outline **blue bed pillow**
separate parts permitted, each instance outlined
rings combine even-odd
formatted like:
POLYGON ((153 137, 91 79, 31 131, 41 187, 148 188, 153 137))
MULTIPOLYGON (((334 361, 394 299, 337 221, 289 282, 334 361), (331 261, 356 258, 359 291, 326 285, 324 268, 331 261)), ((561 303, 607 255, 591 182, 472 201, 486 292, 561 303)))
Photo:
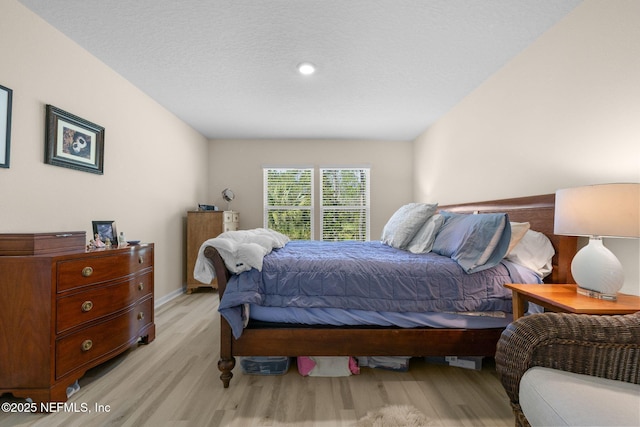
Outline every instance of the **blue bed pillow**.
POLYGON ((435 212, 437 208, 437 204, 418 203, 409 203, 399 208, 388 221, 384 227, 381 239, 383 243, 398 249, 405 249, 411 241, 416 233, 423 225, 435 212))
POLYGON ((445 221, 435 239, 432 251, 441 255, 450 257, 462 267, 466 273, 472 273, 490 268, 498 264, 506 254, 510 243, 511 229, 507 213, 475 214, 458 214, 444 211, 440 213, 445 217, 445 221))
POLYGON ((431 252, 435 238, 440 228, 444 222, 444 217, 439 214, 435 214, 427 219, 424 224, 420 227, 406 247, 408 251, 417 254, 431 252))

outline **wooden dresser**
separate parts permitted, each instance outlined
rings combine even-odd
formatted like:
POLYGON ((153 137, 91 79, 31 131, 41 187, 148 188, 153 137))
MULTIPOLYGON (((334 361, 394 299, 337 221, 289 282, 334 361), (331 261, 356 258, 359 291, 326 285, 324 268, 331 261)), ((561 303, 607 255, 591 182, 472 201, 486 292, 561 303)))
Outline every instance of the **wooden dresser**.
POLYGON ((67 400, 66 389, 91 368, 113 357, 139 342, 148 343, 155 339, 154 308, 154 244, 68 253, 48 253, 44 255, 12 256, 0 256, 0 394, 10 392, 16 397, 31 398, 35 402, 63 402, 67 400))
POLYGON ((186 290, 187 294, 192 293, 193 289, 200 287, 210 286, 217 289, 217 279, 213 279, 212 283, 208 285, 200 282, 193 277, 193 273, 200 246, 207 240, 216 237, 223 232, 237 230, 239 226, 239 213, 234 211, 189 211, 187 214, 187 286, 186 290))

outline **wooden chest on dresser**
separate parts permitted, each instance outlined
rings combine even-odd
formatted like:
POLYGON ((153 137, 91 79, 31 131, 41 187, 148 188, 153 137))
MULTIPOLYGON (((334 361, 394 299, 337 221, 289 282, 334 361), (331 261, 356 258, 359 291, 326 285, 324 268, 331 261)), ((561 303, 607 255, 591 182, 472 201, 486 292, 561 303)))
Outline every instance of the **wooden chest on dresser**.
POLYGON ((148 343, 155 339, 154 308, 154 244, 146 244, 122 248, 100 249, 83 252, 20 256, 0 256, 0 394, 11 392, 15 397, 30 398, 35 402, 67 401, 66 389, 91 368, 113 357, 139 342, 148 343))

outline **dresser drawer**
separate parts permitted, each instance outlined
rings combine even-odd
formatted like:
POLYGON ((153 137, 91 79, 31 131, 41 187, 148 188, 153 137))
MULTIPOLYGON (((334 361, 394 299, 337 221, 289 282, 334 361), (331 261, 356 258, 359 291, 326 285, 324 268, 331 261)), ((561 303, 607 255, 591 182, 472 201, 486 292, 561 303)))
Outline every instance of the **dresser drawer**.
POLYGON ((232 231, 236 231, 238 229, 237 224, 238 223, 224 223, 222 229, 223 227, 222 232, 232 231))
POLYGON ((83 292, 73 294, 66 296, 58 297, 56 304, 57 308, 56 332, 60 333, 87 322, 109 315, 125 308, 153 292, 153 276, 152 271, 128 280, 111 285, 89 289, 83 292))
POLYGON ((223 214, 223 222, 226 223, 236 223, 236 225, 239 221, 239 212, 231 211, 224 211, 223 214))
POLYGON ((233 231, 238 230, 239 218, 239 213, 234 211, 224 211, 223 214, 222 232, 233 231))
POLYGON ((56 378, 60 378, 66 374, 81 367, 89 368, 91 364, 108 355, 136 341, 142 328, 152 323, 153 319, 153 298, 148 298, 125 312, 107 321, 98 323, 88 328, 74 333, 56 341, 56 378))
POLYGON ((130 274, 152 267, 153 263, 153 252, 152 247, 135 247, 127 251, 121 251, 114 253, 107 251, 104 252, 104 256, 94 256, 61 261, 57 262, 57 291, 59 292, 119 279, 130 274))

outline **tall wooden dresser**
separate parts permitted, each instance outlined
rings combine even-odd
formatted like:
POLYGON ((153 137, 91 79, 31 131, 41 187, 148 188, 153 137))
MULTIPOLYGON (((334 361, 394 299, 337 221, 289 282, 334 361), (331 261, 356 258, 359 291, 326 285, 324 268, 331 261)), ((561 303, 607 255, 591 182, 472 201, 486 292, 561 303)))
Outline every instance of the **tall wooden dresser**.
POLYGON ((154 244, 144 244, 129 247, 70 252, 52 252, 40 255, 0 256, 0 394, 10 392, 16 397, 31 398, 35 402, 63 402, 67 400, 66 389, 91 368, 113 357, 139 342, 148 343, 155 339, 154 308, 154 244))
POLYGON ((209 285, 200 282, 193 277, 193 273, 200 246, 207 240, 216 237, 223 232, 237 230, 239 226, 239 213, 234 211, 188 211, 187 216, 187 294, 191 294, 193 290, 199 287, 210 286, 217 289, 217 281, 215 277, 209 285))

